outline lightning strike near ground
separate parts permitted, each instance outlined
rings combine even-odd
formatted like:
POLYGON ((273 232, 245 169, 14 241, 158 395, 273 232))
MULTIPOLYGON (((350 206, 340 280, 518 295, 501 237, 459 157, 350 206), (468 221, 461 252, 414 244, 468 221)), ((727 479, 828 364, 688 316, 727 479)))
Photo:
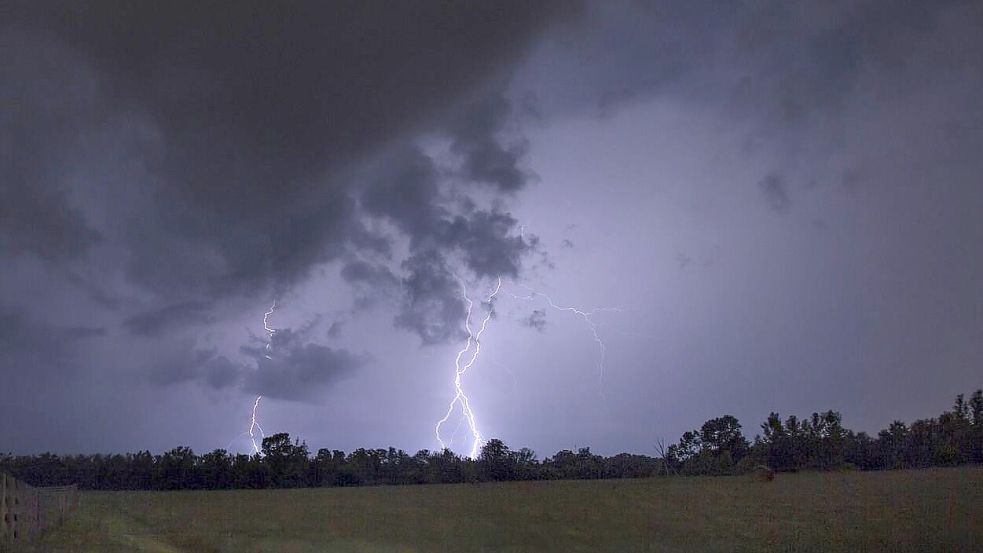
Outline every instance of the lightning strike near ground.
POLYGON ((477 420, 470 405, 470 400, 464 391, 462 377, 475 363, 480 355, 481 345, 481 337, 494 313, 494 300, 501 288, 502 282, 500 277, 494 289, 483 303, 488 304, 488 310, 481 323, 479 330, 475 333, 471 326, 474 303, 468 296, 466 284, 461 280, 462 293, 466 306, 465 328, 468 335, 465 347, 458 352, 455 359, 455 376, 454 380, 455 394, 448 407, 446 414, 435 426, 435 435, 442 449, 447 449, 447 445, 442 438, 440 432, 441 426, 446 423, 454 411, 456 406, 460 404, 463 417, 467 420, 472 436, 472 444, 469 457, 476 458, 483 441, 478 426, 477 420), (471 358, 462 366, 462 359, 471 351, 471 358), (472 353, 472 344, 474 348, 472 353))
MULTIPOLYGON (((258 395, 255 400, 251 414, 251 419, 249 428, 247 432, 249 436, 254 452, 258 454, 261 450, 256 441, 255 434, 256 430, 258 430, 262 438, 266 438, 262 428, 257 421, 257 413, 260 401, 264 396, 258 395)), ((264 313, 263 322, 264 329, 268 335, 268 340, 265 348, 267 352, 265 356, 266 359, 272 360, 270 353, 273 341, 273 337, 277 330, 269 326, 269 317, 276 311, 277 305, 275 297, 269 310, 264 313)))
POLYGON ((260 434, 261 438, 265 438, 265 433, 257 421, 257 412, 259 404, 263 396, 259 395, 255 401, 252 410, 251 423, 248 432, 254 452, 258 454, 261 450, 256 441, 255 436, 255 431, 258 430, 260 434))

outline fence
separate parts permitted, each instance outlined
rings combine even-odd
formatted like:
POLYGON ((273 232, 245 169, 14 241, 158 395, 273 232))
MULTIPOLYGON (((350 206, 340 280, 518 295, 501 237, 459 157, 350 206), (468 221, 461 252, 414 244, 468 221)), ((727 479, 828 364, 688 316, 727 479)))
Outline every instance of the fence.
POLYGON ((0 473, 0 548, 5 545, 30 540, 41 531, 64 521, 68 514, 77 508, 79 499, 77 485, 39 488, 30 486, 8 475, 0 473))

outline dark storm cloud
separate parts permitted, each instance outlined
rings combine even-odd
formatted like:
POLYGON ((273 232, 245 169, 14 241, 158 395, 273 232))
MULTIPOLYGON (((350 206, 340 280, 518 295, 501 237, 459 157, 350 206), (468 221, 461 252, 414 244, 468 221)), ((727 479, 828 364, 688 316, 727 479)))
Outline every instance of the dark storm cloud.
POLYGON ((91 301, 98 306, 108 310, 117 310, 120 306, 120 302, 102 283, 87 278, 71 270, 66 270, 63 275, 66 281, 76 287, 91 301))
POLYGON ((388 268, 360 260, 356 260, 345 265, 342 269, 340 274, 344 280, 351 283, 360 282, 370 283, 374 286, 385 287, 397 283, 396 278, 388 268))
POLYGON ((441 204, 440 175, 432 159, 415 146, 399 149, 384 158, 379 169, 359 196, 362 209, 371 216, 388 219, 410 239, 410 246, 415 249, 426 245, 437 234, 441 222, 447 215, 447 209, 441 204))
POLYGON ((917 48, 918 39, 934 33, 940 16, 954 6, 971 4, 963 1, 923 3, 903 3, 887 7, 876 1, 834 3, 812 6, 804 13, 790 4, 775 2, 760 10, 751 10, 737 29, 737 55, 755 60, 761 65, 754 67, 765 79, 747 79, 739 101, 755 104, 774 101, 769 110, 788 122, 826 111, 838 111, 853 93, 863 72, 873 68, 892 72, 903 71, 906 61, 917 48), (767 95, 754 97, 764 91, 767 95))
POLYGON ((853 409, 891 418, 915 405, 926 389, 956 382, 943 366, 979 367, 979 240, 980 2, 656 2, 633 0, 590 3, 583 18, 567 18, 565 3, 342 2, 134 3, 12 0, 0 3, 0 196, 0 375, 0 442, 19 448, 215 447, 252 403, 246 392, 295 401, 327 400, 333 386, 351 377, 351 397, 331 397, 319 411, 340 423, 327 429, 306 417, 304 406, 279 405, 277 430, 346 447, 394 441, 401 447, 428 447, 434 394, 448 391, 449 346, 416 353, 392 324, 432 345, 463 339, 463 278, 476 305, 496 277, 533 278, 562 302, 631 303, 634 308, 603 322, 609 375, 601 387, 615 402, 595 412, 596 345, 577 317, 549 315, 549 333, 540 334, 549 309, 539 302, 494 325, 479 371, 482 419, 515 443, 557 448, 590 441, 603 448, 648 448, 645 424, 631 432, 625 420, 654 420, 669 433, 730 405, 759 421, 761 405, 853 409), (305 316, 312 322, 245 339, 274 297, 284 301, 271 326, 305 316), (500 367, 523 375, 512 406, 496 391, 500 367), (518 214, 558 249, 556 272, 534 236, 520 230, 518 214), (404 416, 379 420, 379 403, 404 416), (926 388, 923 367, 941 368, 926 388), (318 309, 338 310, 316 327, 318 309))
MULTIPOLYGON (((521 257, 535 246, 531 241, 518 236, 518 222, 513 216, 496 205, 486 209, 478 208, 466 198, 462 199, 446 193, 442 176, 433 159, 417 148, 407 148, 389 156, 384 160, 382 173, 375 176, 360 196, 360 205, 369 215, 390 220, 410 239, 410 249, 417 252, 435 248, 460 253, 466 266, 479 277, 504 275, 515 276, 520 269, 521 257)), ((525 184, 524 179, 513 184, 525 184)))
POLYGON ((214 350, 194 350, 192 344, 185 342, 184 347, 175 350, 175 357, 156 363, 150 374, 151 380, 158 384, 165 385, 171 385, 194 380, 203 382, 215 389, 221 389, 241 383, 245 369, 242 365, 235 363, 224 356, 220 355, 214 350))
POLYGON ((526 152, 527 146, 523 139, 508 146, 502 143, 502 134, 512 115, 512 108, 507 99, 499 95, 491 95, 468 108, 466 117, 462 118, 450 131, 453 138, 452 151, 462 157, 461 175, 465 180, 493 185, 503 192, 514 192, 524 187, 529 176, 519 168, 519 161, 526 152))
POLYGON ((319 399, 319 395, 329 386, 365 364, 366 358, 354 355, 350 352, 313 343, 308 343, 290 349, 271 359, 263 359, 258 370, 247 375, 244 390, 273 398, 298 401, 310 401, 319 399))
POLYGON ((215 389, 222 389, 237 384, 242 378, 242 373, 241 366, 235 363, 224 356, 215 356, 206 363, 204 369, 204 379, 207 384, 215 389))
POLYGON ((332 348, 307 341, 306 337, 310 328, 294 331, 288 328, 278 330, 273 334, 269 349, 263 342, 242 347, 242 352, 255 360, 256 370, 245 369, 243 387, 245 391, 273 398, 298 401, 308 401, 316 399, 328 386, 350 374, 368 361, 368 356, 357 355, 343 349, 332 348))
POLYGON ((212 320, 214 316, 209 312, 210 306, 202 302, 185 302, 138 314, 126 319, 123 324, 131 334, 142 336, 153 336, 165 331, 177 325, 198 324, 212 320))
POLYGON ((520 270, 521 256, 534 248, 533 243, 522 237, 512 234, 519 222, 509 213, 494 210, 478 210, 465 216, 457 216, 443 229, 442 242, 445 246, 458 248, 462 253, 465 263, 478 277, 517 276, 520 270))
POLYGON ((64 49, 0 26, 0 51, 5 52, 3 67, 0 71, 0 212, 0 253, 31 253, 48 260, 61 260, 81 257, 102 236, 88 225, 84 217, 69 201, 66 188, 59 180, 65 175, 59 166, 64 160, 67 148, 77 139, 72 134, 89 122, 91 110, 97 107, 92 84, 71 54, 64 49), (38 67, 46 67, 50 71, 42 73, 38 67))
MULTIPOLYGON (((58 107, 42 115, 55 122, 79 120, 76 135, 132 114, 149 122, 156 134, 155 144, 138 150, 148 173, 144 185, 151 201, 145 206, 109 205, 132 224, 119 238, 129 279, 173 303, 240 294, 262 287, 286 287, 306 277, 314 264, 336 258, 346 247, 384 249, 389 245, 361 228, 345 181, 338 172, 415 129, 445 126, 443 113, 463 99, 481 97, 483 83, 501 73, 552 20, 570 10, 550 3, 463 5, 429 2, 410 5, 376 2, 294 4, 288 7, 262 3, 204 6, 194 3, 132 4, 12 3, 4 6, 1 28, 19 54, 39 43, 57 51, 68 50, 83 64, 95 111, 77 103, 58 107)), ((43 195, 13 192, 52 170, 51 156, 25 155, 63 130, 28 111, 21 125, 4 122, 5 143, 23 145, 4 157, 3 208, 24 216, 3 218, 2 239, 16 247, 48 255, 82 251, 97 235, 57 194, 58 174, 43 195), (28 215, 42 224, 22 225, 28 215)), ((482 116, 476 125, 455 126, 472 174, 504 188, 519 184, 506 151, 481 133, 497 131, 497 112, 482 116)), ((4 83, 17 82, 15 94, 5 94, 3 113, 25 113, 18 102, 36 87, 57 85, 61 66, 28 62, 4 70, 4 83)))
POLYGON ((750 116, 773 127, 795 126, 817 116, 835 115, 854 92, 863 73, 872 69, 895 75, 905 73, 908 61, 918 50, 921 39, 932 36, 944 14, 974 5, 971 0, 936 2, 911 2, 888 5, 875 1, 794 4, 786 2, 691 2, 629 1, 591 4, 582 26, 556 34, 551 47, 541 50, 544 63, 528 66, 538 72, 527 76, 531 81, 541 81, 540 102, 558 110, 578 110, 588 106, 604 116, 623 104, 656 96, 669 96, 726 107, 728 114, 750 116))
MULTIPOLYGON (((381 299, 392 297, 398 293, 400 282, 398 277, 387 267, 370 263, 362 260, 356 260, 346 264, 342 269, 340 274, 343 280, 351 285, 356 309, 364 309, 372 306, 381 299)), ((335 324, 339 324, 337 332, 340 332, 341 324, 336 321, 329 330, 330 336, 335 324)))
POLYGON ((105 329, 96 327, 57 325, 35 319, 12 307, 0 306, 0 319, 3 323, 0 327, 0 360, 4 365, 24 369, 29 368, 33 371, 44 371, 70 365, 73 353, 78 345, 85 340, 105 335, 105 329))
POLYGON ((488 211, 477 210, 464 216, 457 216, 441 223, 438 233, 427 241, 441 247, 416 251, 403 265, 408 274, 402 281, 405 300, 395 319, 397 326, 416 332, 425 344, 434 344, 459 339, 461 331, 460 327, 464 314, 464 303, 462 299, 461 280, 464 276, 455 274, 445 252, 457 253, 465 265, 477 278, 514 277, 518 275, 522 256, 535 248, 533 243, 519 236, 509 235, 518 223, 510 214, 494 210, 488 211))
POLYGON ((46 259, 57 260, 82 256, 88 248, 99 241, 101 235, 89 227, 79 212, 69 205, 62 190, 39 183, 37 177, 27 175, 28 171, 18 171, 18 166, 34 154, 25 153, 22 145, 0 153, 0 166, 14 169, 5 176, 11 185, 0 187, 0 249, 12 253, 32 253, 46 259))
POLYGON ((172 357, 155 364, 150 374, 152 381, 160 385, 172 385, 188 382, 200 382, 213 389, 235 389, 250 393, 291 401, 315 401, 330 385, 364 365, 370 359, 364 354, 355 354, 343 349, 327 347, 308 340, 318 320, 314 320, 297 329, 288 328, 278 329, 272 336, 270 341, 255 337, 248 344, 241 346, 240 352, 249 358, 249 362, 234 361, 212 349, 194 349, 193 344, 184 341, 175 348, 172 357))
POLYGON ((787 184, 781 176, 774 174, 769 174, 759 182, 759 186, 763 194, 768 207, 777 213, 781 214, 787 212, 791 204, 787 184))
MULTIPOLYGON (((408 148, 392 153, 381 166, 381 172, 372 179, 360 195, 360 205, 371 216, 390 221, 408 237, 411 257, 402 264, 406 275, 401 281, 405 299, 395 319, 397 326, 415 332, 426 345, 459 339, 461 321, 464 315, 459 279, 468 275, 453 275, 450 258, 459 259, 464 268, 477 278, 514 277, 519 274, 523 256, 536 250, 539 241, 519 235, 518 221, 497 204, 487 208, 478 208, 468 198, 446 193, 445 174, 438 169, 433 159, 418 148, 408 148)), ((514 181, 510 186, 523 186, 526 180, 514 181)), ((483 123, 485 130, 493 128, 483 123)))
MULTIPOLYGON (((517 273, 526 243, 510 236, 515 221, 503 208, 476 208, 467 197, 475 191, 514 192, 529 178, 518 166, 525 144, 510 134, 515 115, 500 91, 514 65, 543 30, 576 15, 577 7, 561 2, 468 4, 370 2, 208 5, 184 1, 135 4, 14 1, 0 5, 0 50, 6 54, 0 69, 0 259, 5 263, 17 256, 57 261, 48 270, 62 272, 100 309, 117 308, 127 334, 164 340, 178 329, 218 325, 247 299, 282 295, 307 279, 319 264, 341 259, 358 308, 382 294, 399 294, 402 277, 414 287, 405 303, 414 314, 397 319, 398 325, 423 332, 427 343, 455 332, 412 321, 460 319, 460 301, 434 295, 445 288, 444 276, 410 262, 408 276, 389 272, 378 260, 392 261, 394 245, 408 238, 412 255, 431 250, 437 258, 463 257, 467 269, 478 275, 517 273), (423 133, 448 139, 459 166, 448 174, 414 144, 423 133), (392 150, 403 152, 394 171, 367 185, 356 177, 364 166, 377 167, 392 150), (383 234, 365 223, 374 217, 389 220, 402 234, 383 234), (436 306, 438 314, 422 314, 424 306, 436 306), (372 266, 347 261, 372 258, 372 266)), ((188 358, 142 367, 158 384, 199 380, 214 387, 243 386, 281 397, 298 397, 361 365, 361 356, 296 339, 255 373, 213 351, 200 352, 190 343, 188 358)))
POLYGON ((420 337, 424 344, 434 344, 459 339, 463 332, 460 324, 465 311, 465 305, 462 296, 461 284, 448 265, 446 259, 436 250, 427 250, 414 255, 404 262, 404 268, 409 274, 403 281, 405 296, 404 304, 395 319, 397 326, 413 331, 420 337))

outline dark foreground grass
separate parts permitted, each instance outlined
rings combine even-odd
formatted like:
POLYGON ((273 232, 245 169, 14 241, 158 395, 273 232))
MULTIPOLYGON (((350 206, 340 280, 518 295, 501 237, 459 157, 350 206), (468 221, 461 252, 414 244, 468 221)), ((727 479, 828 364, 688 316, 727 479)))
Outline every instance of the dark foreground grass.
POLYGON ((120 551, 197 552, 448 551, 818 551, 983 551, 983 467, 868 473, 819 473, 781 474, 772 482, 757 482, 745 477, 543 482, 298 490, 175 492, 84 492, 78 514, 70 524, 49 533, 32 551, 59 552, 115 552, 120 551))

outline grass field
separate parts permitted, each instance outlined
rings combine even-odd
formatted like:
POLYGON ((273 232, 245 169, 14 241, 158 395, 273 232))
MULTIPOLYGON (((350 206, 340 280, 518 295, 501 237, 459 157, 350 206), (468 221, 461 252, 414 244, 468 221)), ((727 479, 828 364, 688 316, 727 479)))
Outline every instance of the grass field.
POLYGON ((104 552, 126 551, 185 552, 472 551, 983 551, 983 467, 869 473, 808 473, 779 475, 774 482, 757 482, 745 477, 546 482, 294 490, 183 492, 85 492, 74 521, 47 534, 32 551, 59 552, 104 552))

